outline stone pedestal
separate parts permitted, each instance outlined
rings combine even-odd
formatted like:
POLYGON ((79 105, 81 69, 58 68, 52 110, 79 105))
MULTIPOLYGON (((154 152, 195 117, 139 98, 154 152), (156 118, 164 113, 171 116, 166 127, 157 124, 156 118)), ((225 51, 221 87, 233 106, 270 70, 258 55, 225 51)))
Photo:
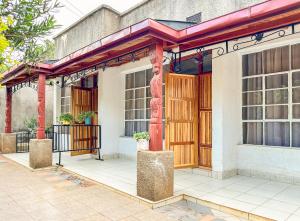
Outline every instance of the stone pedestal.
POLYGON ((0 153, 2 153, 2 133, 0 133, 0 153))
POLYGON ((0 151, 4 154, 12 153, 16 153, 16 134, 14 133, 2 133, 0 136, 0 151))
POLYGON ((137 156, 137 195, 143 198, 153 201, 157 201, 173 196, 174 186, 174 159, 172 151, 138 151, 137 156))
POLYGON ((47 167, 52 166, 52 140, 50 139, 31 139, 29 145, 29 164, 31 168, 35 169, 47 167))

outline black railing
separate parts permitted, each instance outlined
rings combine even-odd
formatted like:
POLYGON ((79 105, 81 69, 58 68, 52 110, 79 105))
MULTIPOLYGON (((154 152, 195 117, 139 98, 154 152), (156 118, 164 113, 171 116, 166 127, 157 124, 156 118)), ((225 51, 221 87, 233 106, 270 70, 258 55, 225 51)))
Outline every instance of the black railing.
MULTIPOLYGON (((46 133, 46 139, 52 139, 52 148, 53 152, 59 154, 59 160, 58 165, 61 165, 61 152, 72 152, 71 156, 72 155, 77 155, 89 153, 93 153, 98 154, 98 159, 102 161, 100 152, 101 146, 101 125, 53 125, 52 130, 46 133)), ((31 139, 36 139, 36 133, 27 131, 16 132, 16 153, 24 153, 29 152, 29 144, 31 139)))
POLYGON ((53 152, 59 152, 59 160, 58 165, 61 165, 61 152, 72 152, 72 155, 77 155, 89 153, 98 153, 98 159, 101 160, 100 150, 101 148, 101 125, 53 125, 53 143, 52 141, 53 152))
MULTIPOLYGON (((19 153, 24 153, 29 152, 29 143, 31 139, 36 139, 36 134, 35 132, 23 131, 18 131, 20 132, 16 132, 16 152, 19 153)), ((47 139, 52 139, 53 137, 53 132, 51 131, 45 133, 47 139)))

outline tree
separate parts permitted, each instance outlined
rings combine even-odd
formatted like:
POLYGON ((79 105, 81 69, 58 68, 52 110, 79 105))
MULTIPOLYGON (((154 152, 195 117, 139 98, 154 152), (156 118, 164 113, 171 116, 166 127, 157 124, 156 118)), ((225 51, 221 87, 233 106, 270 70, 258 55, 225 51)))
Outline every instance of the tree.
POLYGON ((53 29, 57 26, 56 21, 53 15, 60 5, 56 0, 1 0, 0 3, 0 73, 2 73, 10 67, 20 62, 29 63, 34 63, 45 59, 49 54, 49 50, 53 50, 53 43, 47 39, 53 29))

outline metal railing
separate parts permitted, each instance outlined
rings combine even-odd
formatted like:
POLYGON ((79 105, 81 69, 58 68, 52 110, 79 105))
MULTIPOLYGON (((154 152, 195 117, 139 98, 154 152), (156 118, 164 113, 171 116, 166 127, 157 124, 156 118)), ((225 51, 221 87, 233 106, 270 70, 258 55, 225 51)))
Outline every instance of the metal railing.
MULTIPOLYGON (((20 132, 16 132, 16 152, 19 153, 24 153, 29 152, 29 143, 31 139, 36 139, 36 134, 35 132, 23 131, 18 131, 20 132)), ((53 132, 51 131, 45 133, 47 139, 52 139, 53 137, 53 132)))
MULTIPOLYGON (((83 125, 80 124, 76 125, 53 125, 51 131, 46 133, 46 139, 52 139, 52 151, 59 154, 59 159, 57 165, 61 165, 62 152, 71 152, 71 156, 91 153, 98 154, 98 160, 102 160, 100 152, 101 146, 101 125, 83 125)), ((36 138, 36 134, 28 131, 20 131, 16 133, 16 153, 24 153, 29 152, 29 146, 30 140, 36 138)))
POLYGON ((61 165, 61 152, 72 152, 71 155, 77 155, 91 153, 96 153, 97 151, 98 156, 98 160, 102 160, 100 155, 101 143, 101 125, 83 125, 79 124, 77 125, 53 125, 53 138, 52 147, 54 153, 59 153, 59 161, 56 165, 61 165))

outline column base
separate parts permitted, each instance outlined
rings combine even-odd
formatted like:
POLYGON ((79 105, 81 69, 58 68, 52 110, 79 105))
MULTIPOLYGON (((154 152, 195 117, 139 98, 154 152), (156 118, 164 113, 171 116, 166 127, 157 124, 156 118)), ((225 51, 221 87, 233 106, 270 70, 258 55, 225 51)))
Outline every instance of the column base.
POLYGON ((5 154, 12 153, 16 153, 16 134, 14 133, 2 133, 0 136, 0 149, 1 153, 5 154))
POLYGON ((52 140, 50 139, 31 139, 29 145, 29 166, 34 169, 43 168, 47 167, 52 166, 52 140))
POLYGON ((158 201, 173 196, 174 188, 174 157, 172 151, 138 151, 137 156, 137 195, 143 198, 153 201, 158 201))

